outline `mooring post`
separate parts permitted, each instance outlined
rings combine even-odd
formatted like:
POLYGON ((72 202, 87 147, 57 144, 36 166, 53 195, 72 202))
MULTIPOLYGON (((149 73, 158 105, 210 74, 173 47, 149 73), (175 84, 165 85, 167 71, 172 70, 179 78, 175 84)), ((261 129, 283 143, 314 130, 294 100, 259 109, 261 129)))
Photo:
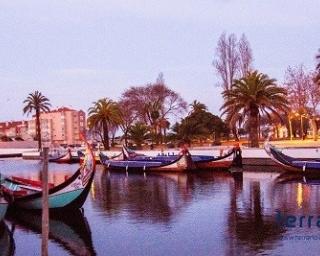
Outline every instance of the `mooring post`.
POLYGON ((44 256, 48 256, 48 245, 49 225, 49 219, 48 198, 48 154, 49 148, 44 146, 43 151, 43 156, 42 181, 42 238, 41 255, 44 256))

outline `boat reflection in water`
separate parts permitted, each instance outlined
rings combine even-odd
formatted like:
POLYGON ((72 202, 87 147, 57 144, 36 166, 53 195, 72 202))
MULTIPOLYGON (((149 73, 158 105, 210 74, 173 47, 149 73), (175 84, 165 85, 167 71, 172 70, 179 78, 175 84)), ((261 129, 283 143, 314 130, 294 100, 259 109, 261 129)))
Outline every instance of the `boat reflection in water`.
MULTIPOLYGON (((91 231, 88 223, 81 209, 60 213, 58 212, 50 213, 49 228, 49 241, 56 243, 62 248, 72 255, 96 255, 92 242, 91 231)), ((11 222, 15 224, 16 228, 20 228, 28 231, 30 230, 37 234, 41 234, 41 213, 25 210, 20 210, 18 211, 9 211, 8 218, 11 222)))
MULTIPOLYGON (((300 175, 282 175, 279 171, 261 167, 244 168, 243 175, 233 175, 229 172, 207 171, 184 173, 176 173, 132 174, 109 172, 99 166, 85 206, 93 235, 94 249, 92 244, 91 233, 84 216, 79 212, 73 215, 56 216, 50 215, 50 228, 49 247, 51 255, 107 255, 232 255, 319 255, 319 228, 317 222, 320 211, 320 178, 300 175), (302 227, 287 227, 278 223, 277 214, 280 210, 281 216, 315 216, 310 227, 304 222, 302 227), (318 240, 296 240, 303 235, 316 235, 318 240), (283 239, 292 236, 295 240, 283 239)), ((26 249, 33 256, 39 254, 41 223, 41 217, 29 212, 18 214, 8 213, 4 221, 16 224, 15 233, 16 254, 22 255, 26 249)), ((65 173, 52 164, 51 179, 56 182, 75 169, 67 169, 65 173)), ((36 175, 38 171, 34 167, 31 175, 36 175)), ((31 167, 24 175, 29 175, 31 167)))
POLYGON ((114 173, 104 170, 99 179, 96 179, 92 196, 93 205, 96 209, 109 217, 115 216, 124 212, 130 218, 135 220, 135 222, 146 223, 169 223, 172 217, 188 204, 192 198, 188 183, 188 178, 186 174, 164 174, 169 176, 172 175, 175 181, 173 183, 171 178, 161 178, 160 174, 149 174, 145 176, 142 174, 130 174, 127 176, 123 173, 114 173))
POLYGON ((266 196, 263 190, 265 190, 261 177, 256 180, 253 175, 248 174, 249 178, 245 176, 245 182, 240 186, 235 181, 230 187, 230 207, 228 212, 227 229, 227 255, 243 255, 262 252, 274 247, 276 245, 284 230, 276 221, 274 213, 274 210, 271 205, 268 205, 269 201, 264 198, 266 196))
MULTIPOLYGON (((308 198, 308 187, 300 189, 301 185, 296 182, 288 186, 277 186, 277 179, 281 173, 261 172, 244 172, 243 176, 234 176, 228 172, 207 172, 151 174, 145 175, 112 173, 106 171, 98 176, 91 194, 94 208, 108 218, 121 218, 125 216, 137 223, 161 224, 167 227, 166 233, 173 229, 173 233, 178 233, 181 240, 188 241, 191 234, 199 232, 212 235, 203 237, 202 238, 206 245, 196 247, 199 254, 211 254, 215 252, 219 255, 250 255, 267 251, 281 252, 279 248, 290 253, 290 244, 283 245, 282 237, 298 230, 288 230, 277 222, 276 215, 277 210, 286 211, 293 214, 300 214, 299 205, 307 207, 306 212, 320 210, 320 206, 315 208, 313 203, 302 201, 308 198), (184 234, 177 231, 175 223, 183 219, 188 225, 185 229, 190 231, 184 234), (217 225, 219 230, 213 229, 217 225), (196 221, 197 226, 193 226, 196 221)), ((314 195, 319 195, 320 187, 314 187, 314 195)))
POLYGON ((8 227, 4 221, 1 221, 0 224, 0 256, 9 256, 14 255, 15 250, 15 246, 12 234, 8 227))

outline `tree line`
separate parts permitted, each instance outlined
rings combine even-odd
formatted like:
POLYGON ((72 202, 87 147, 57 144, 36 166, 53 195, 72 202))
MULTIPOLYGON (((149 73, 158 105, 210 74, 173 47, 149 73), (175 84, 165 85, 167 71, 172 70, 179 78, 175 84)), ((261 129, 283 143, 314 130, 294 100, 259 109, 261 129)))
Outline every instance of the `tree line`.
MULTIPOLYGON (((207 106, 196 100, 189 104, 176 92, 166 85, 161 72, 155 82, 140 86, 133 86, 125 90, 118 101, 107 98, 102 98, 93 103, 88 110, 88 128, 103 143, 105 150, 110 148, 117 132, 121 129, 123 142, 127 145, 129 140, 133 142, 139 147, 148 140, 151 144, 176 143, 180 141, 189 142, 196 140, 202 142, 210 139, 218 144, 221 137, 229 137, 231 132, 238 141, 240 131, 247 133, 249 137, 249 142, 252 147, 259 146, 260 125, 270 124, 274 125, 279 124, 286 125, 290 130, 290 138, 298 136, 303 139, 308 124, 303 122, 303 118, 311 120, 314 139, 318 139, 320 92, 320 49, 316 56, 316 63, 315 70, 307 71, 303 65, 288 67, 283 84, 278 84, 276 80, 253 68, 253 55, 249 42, 244 34, 238 40, 235 34, 228 35, 224 32, 219 38, 213 63, 216 72, 220 78, 219 86, 223 88, 222 95, 224 102, 221 108, 221 116, 214 115, 208 111, 207 106), (173 120, 179 120, 173 124, 169 122, 173 120), (189 106, 192 110, 187 112, 189 106)), ((51 106, 48 98, 43 95, 38 91, 30 93, 24 102, 23 113, 35 112, 36 120, 36 138, 41 149, 41 138, 40 113, 49 111, 51 106)))
POLYGON ((129 140, 139 147, 148 140, 151 145, 165 144, 169 143, 173 145, 182 141, 189 143, 194 140, 204 141, 209 138, 219 139, 227 131, 227 127, 221 119, 221 118, 210 113, 205 105, 195 100, 192 104, 188 105, 186 101, 176 92, 169 88, 165 83, 162 72, 158 77, 154 83, 150 83, 143 86, 133 86, 124 91, 119 101, 115 101, 111 99, 105 98, 93 103, 93 106, 89 109, 88 124, 90 130, 98 136, 103 144, 105 149, 109 149, 113 142, 110 143, 110 134, 115 135, 116 130, 121 130, 123 142, 127 145, 129 140), (186 117, 182 118, 187 111, 189 105, 192 109, 186 117), (171 126, 170 120, 179 120, 171 126))
POLYGON ((244 33, 238 41, 235 34, 228 35, 224 32, 220 37, 217 44, 213 65, 217 74, 220 78, 219 86, 223 88, 222 95, 225 103, 221 106, 222 115, 224 118, 236 139, 238 140, 239 131, 245 129, 249 136, 250 145, 256 148, 259 144, 259 131, 261 124, 279 124, 288 126, 290 138, 295 137, 299 134, 299 138, 304 138, 306 133, 307 123, 303 123, 303 118, 311 120, 314 141, 318 139, 319 121, 320 87, 320 50, 316 57, 317 62, 315 70, 308 71, 301 65, 294 67, 288 67, 283 84, 278 84, 276 80, 269 78, 267 74, 264 74, 253 68, 253 57, 251 47, 244 33), (296 125, 300 122, 300 126, 296 125))

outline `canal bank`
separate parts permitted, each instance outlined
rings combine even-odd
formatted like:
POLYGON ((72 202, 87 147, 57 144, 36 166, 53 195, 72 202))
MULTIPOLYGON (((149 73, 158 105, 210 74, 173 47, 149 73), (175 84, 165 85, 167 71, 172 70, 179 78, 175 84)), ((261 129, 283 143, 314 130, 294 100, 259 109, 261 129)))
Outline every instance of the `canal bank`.
MULTIPOLYGON (((275 166, 276 164, 272 161, 263 148, 250 148, 242 147, 243 164, 250 166, 275 166)), ((25 159, 30 159, 35 160, 40 159, 40 154, 36 149, 24 148, 0 148, 0 158, 18 157, 22 157, 25 159)), ((306 147, 302 148, 286 147, 287 148, 282 148, 282 152, 288 155, 293 157, 314 158, 320 158, 320 147, 306 147)), ((219 156, 225 154, 231 147, 218 146, 220 147, 204 147, 190 148, 190 153, 196 155, 200 155, 219 156)), ((179 154, 179 149, 172 149, 168 150, 165 150, 162 152, 158 150, 137 150, 136 153, 143 154, 152 156, 156 156, 160 154, 175 154, 175 155, 179 154)), ((104 153, 110 157, 114 156, 119 154, 120 149, 118 150, 105 151, 104 153)), ((77 149, 72 150, 72 155, 77 155, 77 149)), ((98 157, 98 152, 96 152, 96 153, 98 157)))

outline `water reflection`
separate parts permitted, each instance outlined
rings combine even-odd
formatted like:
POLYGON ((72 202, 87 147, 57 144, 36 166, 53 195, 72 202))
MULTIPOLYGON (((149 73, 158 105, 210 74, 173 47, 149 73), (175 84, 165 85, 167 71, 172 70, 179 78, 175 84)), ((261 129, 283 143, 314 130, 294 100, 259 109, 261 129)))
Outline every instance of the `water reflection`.
MULTIPOLYGON (((85 214, 90 222, 90 228, 85 217, 79 212, 72 215, 50 216, 50 233, 51 249, 62 248, 66 254, 79 255, 125 255, 269 255, 303 255, 307 245, 309 254, 317 255, 319 241, 305 243, 283 240, 283 236, 304 234, 311 235, 320 233, 318 226, 289 228, 279 224, 276 219, 277 209, 283 214, 298 216, 303 215, 320 215, 320 179, 316 177, 288 174, 253 168, 249 171, 245 170, 242 176, 226 172, 159 173, 143 175, 139 174, 111 173, 99 167, 87 201, 85 205, 85 214)), ((27 211, 21 214, 9 213, 5 222, 16 223, 15 236, 18 251, 27 244, 21 242, 27 235, 25 231, 38 235, 40 231, 41 217, 27 211)), ((76 166, 62 165, 49 165, 51 180, 56 183, 75 171, 76 166)), ((20 166, 21 175, 27 177, 40 177, 38 165, 26 163, 20 166)), ((10 243, 2 243, 0 248, 9 248, 10 243)), ((29 254, 39 254, 38 247, 29 254)), ((40 240, 40 235, 31 238, 40 240)), ((15 175, 20 173, 14 170, 15 175)))
POLYGON ((258 253, 262 252, 266 249, 270 249, 279 238, 283 230, 278 224, 272 212, 264 208, 260 182, 256 181, 253 181, 249 183, 248 191, 249 190, 248 198, 244 198, 239 191, 239 185, 235 182, 233 187, 231 187, 230 206, 228 217, 228 229, 229 241, 230 243, 228 247, 229 249, 227 255, 237 255, 252 252, 258 253), (242 203, 243 207, 238 205, 242 203))
POLYGON ((173 217, 179 213, 181 209, 187 206, 191 199, 191 191, 189 187, 189 178, 187 174, 183 175, 165 174, 150 175, 146 176, 139 174, 130 174, 129 176, 121 173, 111 173, 104 170, 98 179, 96 179, 93 194, 94 192, 93 206, 104 213, 109 217, 125 213, 131 218, 139 222, 156 222, 169 223, 173 217))
POLYGON ((13 239, 11 230, 9 230, 9 228, 4 221, 1 221, 0 224, 0 256, 9 256, 14 255, 15 247, 14 241, 13 239))
MULTIPOLYGON (((85 216, 81 210, 75 210, 62 213, 50 213, 49 228, 49 240, 57 244, 67 252, 72 255, 96 255, 95 251, 93 247, 90 228, 85 216)), ((15 211, 13 210, 8 213, 7 219, 14 224, 16 228, 28 231, 32 231, 36 234, 41 234, 41 213, 24 210, 15 211)))
POLYGON ((275 200, 274 205, 279 209, 281 209, 285 212, 292 212, 296 214, 315 214, 319 215, 320 211, 320 177, 308 175, 294 174, 284 174, 279 176, 276 180, 274 188, 274 196, 273 194, 275 200))

